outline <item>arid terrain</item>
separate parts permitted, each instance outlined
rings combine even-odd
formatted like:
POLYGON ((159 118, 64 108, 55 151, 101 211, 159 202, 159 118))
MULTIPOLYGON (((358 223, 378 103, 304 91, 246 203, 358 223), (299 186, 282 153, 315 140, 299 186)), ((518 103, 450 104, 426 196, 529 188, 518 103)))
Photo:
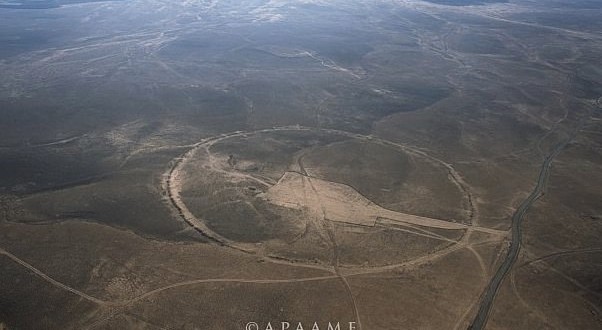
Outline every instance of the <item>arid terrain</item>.
POLYGON ((341 329, 602 329, 602 20, 602 2, 594 0, 374 0, 222 0, 130 0, 108 1, 66 0, 0 0, 0 329, 288 329, 325 329, 337 323, 341 329))

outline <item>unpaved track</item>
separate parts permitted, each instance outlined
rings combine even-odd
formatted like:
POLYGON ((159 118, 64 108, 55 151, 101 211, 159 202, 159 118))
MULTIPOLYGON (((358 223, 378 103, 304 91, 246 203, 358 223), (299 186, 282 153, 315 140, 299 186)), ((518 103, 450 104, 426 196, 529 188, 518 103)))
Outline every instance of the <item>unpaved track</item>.
POLYGON ((586 249, 581 249, 562 251, 553 253, 546 255, 533 259, 530 260, 520 265, 519 267, 523 267, 537 262, 551 258, 563 256, 568 255, 579 254, 598 253, 602 253, 602 248, 584 248, 586 249))
POLYGON ((307 180, 320 206, 322 213, 321 221, 323 226, 326 230, 332 247, 333 261, 332 261, 335 274, 336 274, 345 287, 351 301, 358 330, 362 329, 360 316, 357 302, 350 285, 346 277, 341 274, 339 267, 340 253, 335 233, 335 224, 326 219, 326 209, 322 202, 318 191, 313 183, 311 178, 305 168, 302 161, 303 156, 302 155, 296 159, 299 167, 304 176, 303 179, 307 178, 307 180))
POLYGON ((312 277, 284 279, 262 279, 220 278, 198 279, 180 282, 160 287, 146 292, 131 299, 115 301, 107 301, 96 298, 57 281, 40 270, 9 252, 0 247, 0 255, 4 255, 16 263, 26 268, 44 280, 59 288, 72 293, 84 299, 97 304, 100 306, 109 308, 109 314, 89 325, 86 329, 92 329, 102 324, 117 315, 127 310, 127 308, 149 297, 165 291, 181 287, 201 284, 216 283, 242 283, 263 285, 270 284, 275 284, 298 283, 339 279, 340 275, 331 275, 312 277))
POLYGON ((154 289, 125 302, 125 305, 130 305, 145 299, 151 296, 167 290, 185 286, 189 286, 198 284, 215 283, 237 283, 260 284, 270 284, 293 283, 297 283, 330 280, 339 278, 335 275, 330 275, 326 276, 302 278, 284 279, 230 279, 226 278, 210 279, 200 279, 180 282, 154 289))
MULTIPOLYGON (((452 247, 433 254, 398 264, 366 269, 340 269, 339 264, 339 253, 334 235, 333 224, 325 220, 328 224, 320 228, 326 229, 333 251, 333 265, 329 267, 319 265, 301 264, 277 257, 263 256, 269 262, 292 266, 319 269, 330 272, 333 274, 320 277, 274 280, 250 279, 199 279, 176 283, 152 290, 130 300, 112 302, 104 301, 81 292, 55 280, 26 262, 4 250, 0 249, 0 254, 5 255, 17 263, 27 268, 43 279, 52 284, 92 302, 109 307, 111 313, 107 317, 97 321, 89 327, 94 327, 100 324, 126 309, 126 307, 158 293, 178 287, 206 283, 246 283, 253 284, 290 283, 329 280, 339 278, 344 285, 351 299, 358 327, 361 327, 360 317, 355 297, 352 292, 347 277, 384 272, 401 267, 421 264, 438 258, 458 250, 466 248, 469 244, 466 240, 472 230, 471 226, 467 226, 468 232, 462 240, 452 247)), ((179 195, 181 184, 180 172, 185 162, 199 147, 212 144, 231 137, 242 136, 249 134, 279 131, 310 131, 315 129, 296 126, 279 127, 251 132, 238 131, 209 138, 189 146, 189 150, 175 160, 164 176, 163 187, 172 205, 180 216, 194 229, 222 246, 228 246, 244 253, 251 253, 252 251, 236 244, 214 233, 207 228, 204 223, 192 215, 187 209, 179 195)), ((321 130, 332 133, 400 148, 407 152, 426 157, 430 160, 445 167, 456 184, 462 187, 462 191, 471 198, 467 187, 451 165, 414 148, 373 137, 335 130, 321 130)), ((476 243, 475 245, 493 243, 497 239, 487 242, 476 243)), ((307 182, 311 185, 312 178, 306 174, 307 182)), ((300 170, 304 169, 300 163, 300 170)))
POLYGON ((181 287, 203 284, 218 284, 220 283, 227 284, 231 283, 264 285, 273 284, 300 283, 318 281, 324 281, 338 279, 338 275, 326 275, 328 276, 301 278, 285 279, 230 279, 226 278, 206 279, 199 279, 180 282, 153 289, 131 299, 123 301, 116 302, 115 307, 111 309, 107 315, 102 318, 95 321, 86 327, 86 329, 94 329, 122 313, 126 312, 128 308, 145 299, 165 291, 181 287))
POLYGON ((4 255, 6 256, 18 264, 28 269, 41 278, 46 281, 55 286, 70 292, 79 296, 82 298, 94 303, 101 305, 106 305, 112 303, 91 296, 87 294, 75 289, 55 280, 33 266, 9 252, 1 248, 0 249, 0 255, 4 255))
MULTIPOLYGON (((129 306, 161 292, 179 287, 207 283, 239 283, 262 284, 292 283, 340 279, 344 285, 351 299, 358 327, 361 328, 361 322, 356 300, 352 292, 347 277, 368 274, 374 274, 405 266, 414 265, 433 260, 468 246, 468 242, 461 242, 455 246, 421 258, 398 264, 368 269, 340 269, 339 264, 339 254, 332 222, 325 220, 324 226, 319 226, 326 232, 333 250, 333 263, 330 267, 319 265, 302 264, 276 257, 264 256, 265 261, 297 267, 311 268, 323 270, 333 273, 330 275, 318 277, 273 280, 265 279, 200 279, 181 282, 154 289, 132 299, 120 301, 107 301, 96 298, 55 280, 30 264, 7 251, 0 248, 0 254, 6 256, 18 264, 28 269, 44 280, 55 286, 79 296, 84 299, 102 306, 109 308, 109 316, 97 321, 89 327, 94 327, 100 324, 123 311, 129 306)), ((181 189, 180 172, 184 162, 189 157, 201 146, 211 144, 232 137, 256 133, 279 131, 312 131, 312 128, 293 126, 291 127, 279 127, 251 132, 244 132, 238 131, 205 139, 200 142, 189 146, 191 149, 180 157, 175 159, 173 165, 164 176, 163 186, 172 204, 180 216, 193 228, 220 245, 230 247, 248 254, 253 251, 242 248, 212 232, 199 220, 194 217, 185 207, 179 196, 179 190, 181 189)), ((426 154, 422 151, 380 139, 336 130, 327 130, 329 132, 367 141, 371 141, 401 148, 406 151, 424 156, 434 162, 444 165, 458 184, 463 185, 463 181, 451 166, 426 154)), ((310 176, 306 174, 307 182, 312 185, 310 176)), ((492 242, 485 242, 476 244, 488 244, 492 242)), ((469 193, 466 189, 465 193, 469 193)))
MULTIPOLYGON (((331 129, 320 129, 297 126, 284 126, 252 131, 237 131, 216 136, 205 139, 191 146, 191 149, 176 159, 171 168, 165 173, 163 183, 163 188, 167 195, 171 204, 181 218, 193 228, 204 236, 217 243, 247 253, 258 253, 253 245, 244 245, 230 240, 216 233, 206 226, 204 221, 193 215, 189 210, 180 196, 180 192, 182 188, 182 180, 181 176, 183 165, 193 156, 199 147, 204 147, 232 137, 243 136, 251 134, 265 133, 281 131, 312 131, 317 130, 324 132, 345 136, 364 141, 368 141, 398 148, 409 153, 424 157, 434 163, 441 165, 447 169, 448 173, 454 182, 464 194, 469 203, 469 220, 473 221, 474 215, 476 211, 472 202, 473 198, 467 185, 451 165, 418 149, 389 141, 380 138, 331 129)), ((265 256, 266 259, 272 259, 271 257, 265 256)), ((299 263, 291 263, 297 265, 299 263)))
POLYGON ((380 273, 394 270, 405 267, 414 267, 432 262, 440 258, 463 249, 466 249, 470 246, 478 246, 495 244, 499 244, 499 239, 494 239, 476 243, 468 243, 466 239, 463 240, 454 245, 453 245, 430 254, 425 255, 411 260, 394 264, 382 266, 376 266, 368 268, 347 268, 340 270, 346 277, 380 273))
POLYGON ((60 288, 75 294, 85 299, 100 305, 128 305, 144 299, 148 297, 167 290, 183 286, 188 286, 196 284, 209 283, 240 283, 263 284, 294 283, 338 279, 338 275, 331 275, 312 277, 285 279, 264 279, 220 278, 198 279, 180 282, 164 286, 150 291, 131 299, 120 301, 106 301, 91 296, 55 280, 38 269, 4 249, 0 248, 0 255, 5 255, 16 263, 28 269, 46 281, 60 288))
MULTIPOLYGON (((239 131, 221 135, 203 140, 196 144, 187 152, 177 159, 166 175, 163 186, 167 193, 169 199, 179 215, 190 225, 201 234, 222 245, 227 246, 246 253, 259 253, 254 247, 243 245, 225 238, 209 229, 202 220, 193 215, 188 209, 180 196, 182 185, 181 171, 186 161, 193 157, 198 148, 202 146, 210 157, 209 147, 222 140, 238 136, 279 131, 311 131, 317 129, 298 126, 286 126, 247 132, 239 131)), ((455 170, 451 164, 445 162, 418 149, 372 136, 367 136, 349 132, 331 129, 319 129, 320 131, 344 136, 364 141, 371 142, 400 149, 411 154, 421 156, 433 163, 444 166, 453 182, 464 195, 468 205, 468 220, 471 225, 462 225, 440 221, 423 221, 418 217, 409 222, 414 224, 438 227, 443 223, 453 229, 459 229, 458 225, 470 231, 475 230, 498 234, 505 234, 501 231, 475 226, 470 226, 476 224, 476 210, 469 187, 455 170)), ((338 251, 334 234, 329 228, 333 224, 326 224, 327 219, 315 224, 320 231, 322 238, 329 237, 333 252, 333 261, 334 271, 341 279, 345 285, 352 300, 356 318, 360 327, 359 314, 356 302, 348 282, 339 269, 338 262, 338 251)), ((411 262, 383 267, 376 267, 367 272, 364 270, 350 274, 370 273, 389 270, 412 263, 419 263, 425 260, 431 260, 468 246, 468 242, 464 241, 449 248, 430 255, 419 258, 411 262)), ((320 200, 319 193, 312 182, 312 178, 308 174, 303 166, 300 156, 297 160, 299 169, 305 176, 303 182, 309 184, 316 199, 320 200)), ((263 256, 267 261, 282 263, 290 263, 285 259, 275 258, 270 256, 263 256)), ((323 216, 326 212, 323 205, 321 205, 323 216)), ((328 270, 323 267, 316 265, 312 267, 328 270)), ((299 266, 299 264, 290 261, 291 265, 299 266)), ((265 185, 267 182, 259 182, 265 185)), ((389 214, 393 219, 397 218, 389 214)))
POLYGON ((379 227, 385 228, 391 230, 409 233, 415 235, 429 238, 444 241, 451 243, 458 243, 457 240, 450 239, 432 232, 420 229, 415 226, 409 224, 403 227, 391 226, 387 226, 386 224, 382 224, 378 222, 374 226, 379 227))
MULTIPOLYGON (((304 282, 326 280, 339 278, 344 285, 352 302, 357 325, 361 330, 361 322, 356 300, 349 283, 347 277, 384 272, 401 267, 417 265, 442 257, 450 253, 475 245, 497 243, 500 237, 484 242, 469 244, 468 238, 473 230, 489 232, 498 234, 502 232, 496 230, 475 226, 475 215, 476 211, 469 187, 451 165, 418 149, 371 136, 367 136, 333 129, 318 129, 323 132, 341 135, 360 140, 398 148, 408 153, 424 157, 431 162, 443 166, 447 171, 453 182, 460 189, 468 203, 468 219, 472 225, 462 225, 467 231, 461 240, 452 246, 432 254, 402 263, 378 267, 342 270, 339 266, 339 254, 334 231, 333 224, 324 219, 322 225, 317 227, 327 232, 322 234, 330 239, 330 244, 333 249, 333 263, 331 267, 320 265, 300 264, 294 261, 267 255, 262 256, 266 261, 298 267, 304 267, 324 270, 334 273, 328 276, 285 280, 222 279, 201 279, 182 282, 173 284, 152 290, 130 300, 116 303, 120 305, 112 311, 107 317, 97 321, 89 327, 93 328, 111 318, 131 305, 148 297, 166 290, 183 286, 205 283, 253 283, 258 284, 304 282)), ((182 169, 185 164, 201 147, 207 151, 210 158, 209 149, 211 145, 229 138, 251 134, 266 133, 280 131, 311 131, 317 129, 298 126, 285 126, 247 132, 238 131, 204 139, 197 143, 190 145, 190 149, 181 156, 176 158, 163 177, 162 185, 169 201, 179 216, 194 229, 212 241, 222 246, 229 247, 246 254, 254 254, 258 252, 253 246, 243 245, 225 238, 209 229, 202 220, 193 215, 187 208, 180 195, 182 187, 182 169)), ((319 200, 319 193, 313 186, 312 179, 305 170, 299 158, 300 171, 305 172, 304 181, 313 187, 315 197, 319 200)), ((65 286, 64 288, 81 296, 98 303, 107 303, 65 286)), ((266 185, 270 183, 253 177, 253 181, 266 185)), ((63 287, 63 285, 47 277, 53 284, 63 287)), ((40 277, 44 274, 39 272, 40 277)))
POLYGON ((299 172, 289 170, 284 173, 277 183, 269 188, 264 197, 272 203, 284 207, 300 208, 301 207, 309 209, 311 213, 320 215, 331 221, 366 226, 374 226, 379 219, 381 224, 387 224, 393 226, 403 224, 412 224, 427 227, 454 230, 471 229, 497 235, 507 235, 506 231, 499 230, 449 221, 419 216, 390 210, 379 205, 360 193, 353 187, 346 184, 324 180, 307 174, 304 170, 299 172), (308 194, 314 196, 320 195, 320 199, 307 199, 308 194), (311 185, 306 185, 305 181, 311 181, 311 185), (305 202, 300 204, 301 200, 305 202))
MULTIPOLYGON (((417 156, 424 157, 429 161, 445 168, 452 181, 464 195, 468 209, 468 225, 446 222, 440 220, 435 222, 410 221, 412 224, 438 227, 442 223, 455 229, 461 228, 467 230, 463 238, 455 244, 443 250, 412 260, 397 264, 370 268, 360 267, 341 269, 339 265, 339 255, 337 243, 334 234, 334 224, 323 217, 322 221, 316 221, 315 225, 323 239, 328 238, 328 244, 332 247, 333 259, 331 267, 324 265, 301 265, 294 261, 267 255, 262 256, 266 261, 300 267, 310 267, 332 272, 339 278, 344 285, 350 297, 358 327, 361 330, 361 321, 357 304, 347 277, 384 272, 403 267, 419 265, 439 258, 454 252, 474 245, 498 243, 506 234, 502 231, 476 226, 477 212, 469 187, 455 170, 452 165, 415 148, 375 137, 331 129, 320 129, 297 126, 285 126, 247 132, 239 131, 221 135, 203 140, 195 144, 184 154, 176 159, 172 166, 164 176, 163 188, 167 193, 169 200, 179 215, 187 223, 203 235, 223 246, 227 246, 239 251, 256 254, 259 252, 251 246, 244 246, 225 238, 206 227, 203 221, 192 214, 187 208, 180 196, 182 186, 181 169, 200 147, 205 148, 209 153, 209 147, 218 142, 229 138, 246 135, 279 131, 310 131, 317 130, 396 148, 417 156), (472 244, 468 241, 473 230, 496 234, 494 239, 484 242, 472 244)), ((310 186, 315 199, 319 202, 320 198, 319 193, 312 182, 312 178, 305 169, 300 155, 296 160, 300 171, 303 175, 303 183, 310 186)), ((323 215, 326 215, 324 206, 320 205, 323 215)), ((478 258, 478 253, 473 250, 478 258)))

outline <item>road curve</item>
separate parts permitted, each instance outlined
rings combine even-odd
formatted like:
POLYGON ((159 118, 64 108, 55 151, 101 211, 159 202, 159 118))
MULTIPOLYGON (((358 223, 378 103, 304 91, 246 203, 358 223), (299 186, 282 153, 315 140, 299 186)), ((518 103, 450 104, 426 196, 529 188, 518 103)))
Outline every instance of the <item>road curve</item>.
POLYGON ((480 330, 484 328, 487 322, 489 314, 497 293, 502 282, 517 260, 520 250, 522 237, 521 226, 525 215, 528 210, 537 199, 543 195, 549 175, 552 163, 556 156, 573 140, 584 123, 584 117, 573 131, 569 138, 564 141, 557 144, 554 147, 546 157, 542 163, 535 188, 525 200, 520 205, 514 213, 511 220, 511 229, 512 233, 509 251, 505 259, 496 272, 490 281, 483 296, 479 309, 474 319, 468 328, 470 330, 480 330))

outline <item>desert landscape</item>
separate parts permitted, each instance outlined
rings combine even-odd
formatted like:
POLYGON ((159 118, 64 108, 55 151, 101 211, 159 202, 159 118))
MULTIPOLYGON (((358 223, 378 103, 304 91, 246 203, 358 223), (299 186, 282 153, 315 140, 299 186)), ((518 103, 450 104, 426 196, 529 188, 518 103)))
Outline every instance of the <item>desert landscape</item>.
POLYGON ((602 20, 602 3, 594 0, 330 0, 172 0, 0 0, 0 329, 290 329, 602 329, 602 20))

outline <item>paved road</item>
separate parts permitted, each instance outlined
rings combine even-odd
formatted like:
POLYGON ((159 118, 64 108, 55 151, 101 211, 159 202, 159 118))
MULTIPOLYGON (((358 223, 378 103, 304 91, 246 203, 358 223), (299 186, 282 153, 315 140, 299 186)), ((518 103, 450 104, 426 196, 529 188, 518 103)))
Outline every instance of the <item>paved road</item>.
POLYGON ((520 251, 522 235, 521 226, 525 215, 528 210, 537 199, 543 195, 553 160, 575 137, 577 133, 584 123, 582 120, 579 126, 575 128, 570 137, 563 142, 556 145, 546 157, 541 166, 536 186, 529 196, 520 205, 513 215, 511 228, 512 234, 510 247, 506 258, 492 278, 486 290, 477 314, 475 318, 469 327, 469 330, 479 330, 484 328, 487 322, 490 311, 499 288, 505 277, 517 260, 520 251))

